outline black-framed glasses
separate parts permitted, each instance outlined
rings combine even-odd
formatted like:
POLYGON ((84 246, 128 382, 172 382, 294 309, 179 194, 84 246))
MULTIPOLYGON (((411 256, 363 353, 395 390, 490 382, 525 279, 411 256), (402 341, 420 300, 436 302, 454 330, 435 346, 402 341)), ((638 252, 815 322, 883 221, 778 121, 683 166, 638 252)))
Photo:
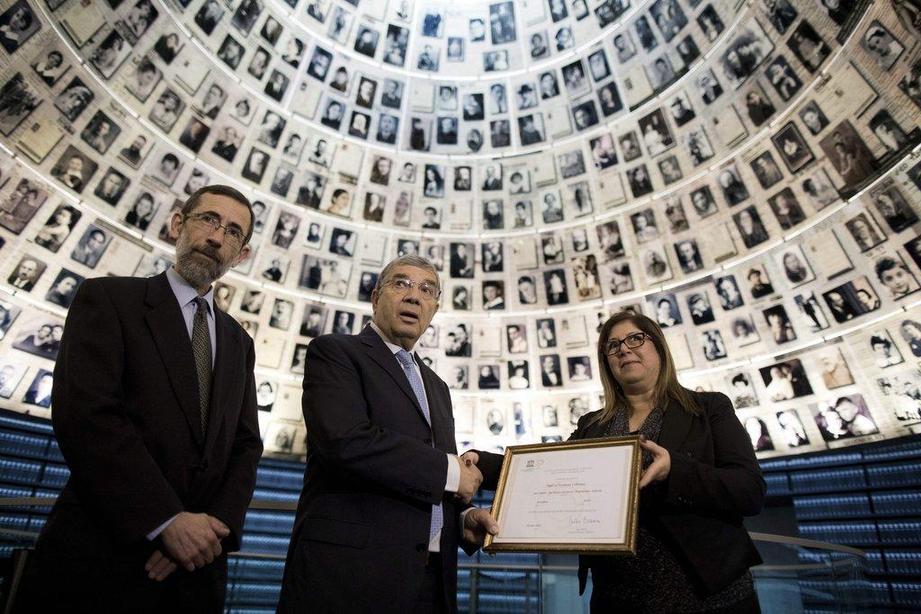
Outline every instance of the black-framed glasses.
POLYGON ((396 278, 387 282, 387 285, 391 287, 400 294, 408 294, 414 287, 418 288, 424 299, 429 300, 435 300, 440 296, 441 290, 435 285, 428 281, 415 282, 407 278, 396 278))
POLYGON ((225 225, 221 224, 220 218, 214 214, 209 212, 205 212, 194 214, 188 214, 184 217, 213 233, 219 229, 224 229, 224 238, 237 247, 242 247, 246 240, 246 236, 242 229, 235 224, 225 225))
POLYGON ((628 349, 636 349, 640 347, 645 343, 646 339, 651 337, 648 333, 642 332, 637 332, 627 336, 622 340, 614 338, 609 340, 605 347, 605 355, 613 355, 619 352, 623 343, 628 349))

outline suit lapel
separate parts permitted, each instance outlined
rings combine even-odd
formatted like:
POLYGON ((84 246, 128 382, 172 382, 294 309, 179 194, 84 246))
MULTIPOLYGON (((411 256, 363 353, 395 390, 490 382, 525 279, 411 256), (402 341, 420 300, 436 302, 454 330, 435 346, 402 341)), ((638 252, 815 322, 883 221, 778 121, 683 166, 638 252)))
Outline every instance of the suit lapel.
POLYGON ((189 337, 182 314, 165 274, 165 272, 149 280, 145 302, 150 308, 144 318, 166 369, 173 391, 188 422, 194 438, 199 446, 203 445, 204 439, 201 429, 197 373, 189 337))
POLYGON ((231 388, 229 380, 233 375, 236 358, 242 355, 242 351, 239 333, 228 321, 230 317, 215 308, 216 352, 216 357, 212 380, 208 424, 206 438, 206 457, 219 433, 227 404, 226 394, 231 388))
POLYGON ((679 448, 686 438, 692 425, 693 415, 679 407, 677 403, 669 401, 663 417, 663 422, 658 441, 661 446, 673 450, 679 448))
POLYGON ((450 405, 450 399, 447 404, 443 403, 443 398, 440 388, 437 384, 439 378, 430 368, 423 364, 419 363, 428 402, 431 419, 431 425, 436 447, 440 449, 447 449, 454 445, 453 436, 447 426, 451 424, 450 405), (441 447, 443 445, 448 448, 441 447))
POLYGON ((369 324, 359 335, 368 352, 369 357, 382 367, 400 388, 416 409, 421 419, 425 421, 425 417, 417 398, 401 365, 376 331, 369 324))

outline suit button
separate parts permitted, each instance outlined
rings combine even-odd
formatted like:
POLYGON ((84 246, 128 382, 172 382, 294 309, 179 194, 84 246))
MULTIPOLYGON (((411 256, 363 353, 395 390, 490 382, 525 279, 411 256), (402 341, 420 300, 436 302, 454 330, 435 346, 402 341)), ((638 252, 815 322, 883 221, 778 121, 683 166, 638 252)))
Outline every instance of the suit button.
POLYGON ((694 453, 691 451, 687 451, 684 453, 688 456, 686 457, 692 458, 694 457, 694 453))
POLYGON ((418 552, 427 552, 427 544, 422 543, 415 545, 415 550, 418 552))

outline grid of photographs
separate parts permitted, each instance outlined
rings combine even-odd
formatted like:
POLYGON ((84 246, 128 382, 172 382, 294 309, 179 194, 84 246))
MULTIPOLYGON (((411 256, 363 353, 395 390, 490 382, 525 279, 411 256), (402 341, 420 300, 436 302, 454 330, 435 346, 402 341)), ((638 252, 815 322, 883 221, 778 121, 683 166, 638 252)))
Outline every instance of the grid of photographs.
POLYGON ((598 407, 597 328, 608 314, 624 308, 642 311, 662 324, 688 385, 729 394, 760 456, 789 454, 915 431, 918 427, 917 357, 921 358, 919 203, 921 199, 921 165, 914 150, 921 139, 921 61, 912 20, 886 6, 830 8, 807 2, 603 2, 487 3, 465 16, 435 2, 400 10, 401 3, 295 2, 293 21, 259 0, 176 2, 168 12, 149 0, 94 5, 18 0, 0 14, 0 43, 7 58, 0 73, 0 135, 19 160, 0 155, 0 308, 0 405, 45 416, 50 410, 50 378, 66 310, 83 278, 102 275, 153 275, 170 266, 169 217, 189 194, 207 183, 232 183, 254 197, 254 255, 216 287, 216 300, 257 340, 261 424, 269 452, 298 454, 304 439, 298 399, 306 345, 321 333, 357 333, 369 319, 371 294, 384 264, 397 255, 422 254, 437 265, 443 285, 440 311, 417 350, 455 392, 459 439, 489 447, 565 438, 579 416, 598 407), (70 40, 59 40, 49 16, 70 40), (570 50, 592 40, 576 57, 570 50))

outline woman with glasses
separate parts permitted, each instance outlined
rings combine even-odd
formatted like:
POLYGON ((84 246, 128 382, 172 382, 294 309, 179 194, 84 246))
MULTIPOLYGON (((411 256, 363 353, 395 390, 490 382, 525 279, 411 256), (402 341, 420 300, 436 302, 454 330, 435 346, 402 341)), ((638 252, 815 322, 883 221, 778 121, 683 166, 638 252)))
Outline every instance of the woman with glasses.
POLYGON ((578 439, 630 435, 642 435, 643 463, 636 556, 585 556, 580 559, 580 586, 583 590, 589 568, 593 578, 592 611, 711 611, 756 612, 760 610, 748 567, 762 562, 742 524, 742 516, 758 514, 762 506, 766 488, 747 433, 735 415, 729 398, 720 393, 694 392, 678 384, 676 368, 661 328, 648 317, 623 311, 609 318, 601 329, 597 350, 604 391, 604 408, 583 417, 571 438, 578 439))
MULTIPOLYGON (((759 514, 767 490, 748 435, 736 416, 729 398, 720 393, 694 392, 678 384, 675 364, 661 329, 651 318, 624 311, 609 318, 601 328, 597 351, 604 393, 604 408, 581 417, 571 440, 631 435, 641 435, 643 463, 635 555, 580 556, 580 591, 584 589, 589 569, 592 573, 591 612, 722 612, 745 613, 760 611, 749 568, 762 562, 743 525, 742 516, 759 514)), ((486 486, 492 484, 493 455, 480 453, 478 461, 486 486)))

